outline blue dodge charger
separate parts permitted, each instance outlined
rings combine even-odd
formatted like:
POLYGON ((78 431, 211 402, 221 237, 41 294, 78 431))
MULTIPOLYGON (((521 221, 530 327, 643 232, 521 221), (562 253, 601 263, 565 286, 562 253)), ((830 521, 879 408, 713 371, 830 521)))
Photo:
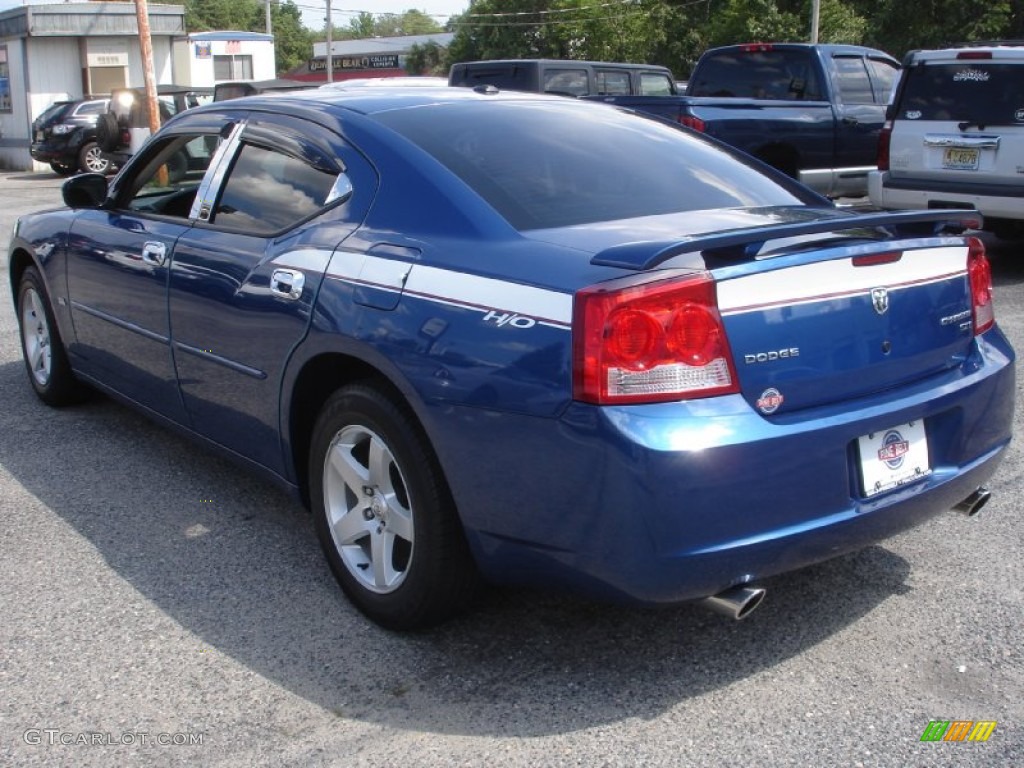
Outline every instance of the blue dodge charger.
POLYGON ((652 604, 696 600, 740 618, 764 596, 759 580, 871 544, 948 509, 976 513, 1011 437, 1015 354, 995 323, 990 270, 981 241, 963 234, 979 221, 969 210, 853 214, 742 154, 685 129, 596 103, 483 89, 367 88, 257 96, 191 109, 167 123, 112 181, 86 173, 65 183, 65 208, 22 217, 10 243, 10 272, 29 382, 42 401, 54 407, 77 401, 86 387, 102 390, 284 485, 309 505, 326 556, 342 588, 359 609, 386 628, 429 626, 469 607, 487 581, 570 589, 595 597, 652 604))

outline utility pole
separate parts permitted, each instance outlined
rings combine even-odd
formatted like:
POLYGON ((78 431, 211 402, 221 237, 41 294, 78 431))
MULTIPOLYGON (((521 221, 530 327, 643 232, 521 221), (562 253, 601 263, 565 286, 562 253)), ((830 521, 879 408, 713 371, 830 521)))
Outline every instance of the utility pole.
POLYGON ((333 82, 333 66, 332 43, 333 23, 331 5, 331 0, 326 0, 326 79, 328 83, 333 82))
POLYGON ((153 52, 147 0, 135 0, 135 4, 145 87, 147 108, 151 135, 156 133, 160 126, 159 108, 155 78, 153 52))
POLYGON ((265 20, 266 34, 272 34, 271 4, 271 0, 265 0, 265 20))
POLYGON ((810 38, 811 44, 817 44, 819 35, 820 5, 820 0, 812 0, 812 16, 810 38))

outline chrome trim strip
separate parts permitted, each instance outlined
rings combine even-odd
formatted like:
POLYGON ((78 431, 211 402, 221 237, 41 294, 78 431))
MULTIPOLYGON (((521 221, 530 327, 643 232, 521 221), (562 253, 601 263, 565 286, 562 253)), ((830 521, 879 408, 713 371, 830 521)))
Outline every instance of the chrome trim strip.
POLYGON ((113 316, 101 311, 72 300, 71 303, 72 308, 79 310, 89 315, 108 322, 123 329, 133 332, 160 343, 169 344, 170 338, 149 330, 137 325, 113 316))
POLYGON ((219 189, 241 138, 241 134, 248 120, 244 118, 237 121, 234 125, 228 139, 220 143, 200 184, 189 215, 190 219, 208 220, 212 211, 213 198, 210 194, 212 190, 215 194, 219 189))
POLYGON ((984 149, 997 149, 1000 144, 1001 136, 956 136, 932 134, 925 134, 922 144, 927 147, 979 148, 984 149))
POLYGON ((254 368, 205 350, 176 341, 174 344, 174 348, 181 351, 222 366, 241 374, 260 380, 266 379, 267 375, 264 371, 254 368))

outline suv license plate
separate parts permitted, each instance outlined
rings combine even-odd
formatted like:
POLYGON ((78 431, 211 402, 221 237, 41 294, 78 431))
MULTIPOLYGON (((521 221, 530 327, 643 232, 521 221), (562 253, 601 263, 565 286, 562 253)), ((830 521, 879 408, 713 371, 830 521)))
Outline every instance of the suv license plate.
POLYGON ((858 441, 863 495, 869 497, 920 479, 931 473, 924 421, 915 421, 860 437, 858 441))
POLYGON ((953 148, 945 148, 943 158, 943 167, 947 169, 958 170, 977 170, 979 166, 979 149, 953 148))

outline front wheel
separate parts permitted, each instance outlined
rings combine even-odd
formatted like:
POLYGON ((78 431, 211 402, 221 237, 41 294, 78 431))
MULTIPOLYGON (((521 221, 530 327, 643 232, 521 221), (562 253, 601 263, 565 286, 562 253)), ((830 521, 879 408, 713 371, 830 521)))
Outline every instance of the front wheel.
POLYGON ((67 405, 80 401, 84 393, 83 387, 74 377, 63 346, 42 279, 35 267, 28 267, 23 274, 19 284, 17 304, 23 355, 30 382, 38 397, 48 405, 57 406, 67 405))
POLYGON ((426 438, 404 409, 376 390, 360 384, 338 389, 325 404, 316 423, 312 439, 309 478, 316 531, 333 572, 349 599, 367 616, 385 628, 399 630, 417 629, 434 624, 466 609, 478 592, 480 581, 449 492, 426 438))

